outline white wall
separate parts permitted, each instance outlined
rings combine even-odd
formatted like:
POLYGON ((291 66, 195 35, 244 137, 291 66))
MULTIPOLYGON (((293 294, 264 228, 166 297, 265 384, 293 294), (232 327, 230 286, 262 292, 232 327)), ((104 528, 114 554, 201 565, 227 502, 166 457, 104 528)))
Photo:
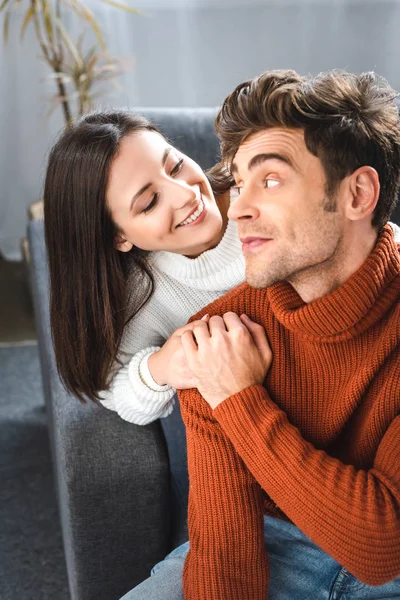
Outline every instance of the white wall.
MULTIPOLYGON (((122 77, 124 90, 104 99, 103 106, 211 106, 220 104, 225 96, 241 81, 270 68, 293 68, 301 73, 313 73, 336 67, 356 72, 372 69, 387 77, 393 86, 400 90, 400 0, 366 0, 147 0, 126 2, 143 10, 144 16, 131 16, 113 9, 97 0, 90 0, 93 10, 102 21, 113 52, 122 56, 134 56, 133 70, 122 77)), ((24 235, 26 223, 26 207, 40 196, 47 150, 62 125, 60 112, 47 119, 48 99, 53 86, 45 80, 46 68, 37 58, 38 51, 32 32, 28 32, 24 44, 10 43, 6 49, 0 48, 0 249, 9 258, 19 257, 19 240, 24 235)), ((17 39, 18 19, 17 14, 10 37, 17 39)))

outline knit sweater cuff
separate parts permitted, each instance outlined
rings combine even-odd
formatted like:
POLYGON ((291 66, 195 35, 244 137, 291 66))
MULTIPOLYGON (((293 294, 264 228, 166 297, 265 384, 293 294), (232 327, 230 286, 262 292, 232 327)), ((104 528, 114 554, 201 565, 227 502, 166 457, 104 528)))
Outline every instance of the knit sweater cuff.
POLYGON ((154 347, 149 347, 139 352, 134 356, 134 360, 138 363, 138 369, 140 378, 142 382, 147 388, 153 392, 163 392, 168 391, 172 389, 169 385, 159 385, 153 378, 150 372, 148 364, 149 357, 154 353, 160 350, 160 347, 156 347, 152 346, 154 347))
POLYGON ((149 416, 155 417, 151 420, 167 416, 171 413, 174 403, 173 398, 176 392, 175 389, 167 385, 159 386, 152 377, 148 367, 148 360, 150 355, 160 349, 159 347, 150 347, 140 351, 134 355, 129 364, 128 375, 130 383, 135 393, 136 400, 140 405, 143 412, 149 416))
POLYGON ((238 393, 231 396, 222 402, 214 409, 213 414, 216 419, 226 429, 231 426, 240 437, 241 428, 240 426, 244 411, 248 418, 256 424, 261 416, 264 420, 269 415, 272 422, 276 415, 282 412, 277 406, 269 397, 266 389, 260 385, 253 385, 238 393))
POLYGON ((159 391, 149 388, 144 379, 147 375, 141 376, 140 367, 143 358, 158 350, 157 346, 140 351, 134 355, 128 364, 122 367, 116 374, 108 390, 100 394, 102 404, 107 408, 115 411, 126 421, 140 425, 146 425, 160 418, 168 416, 173 411, 175 389, 168 386, 157 386, 159 391))

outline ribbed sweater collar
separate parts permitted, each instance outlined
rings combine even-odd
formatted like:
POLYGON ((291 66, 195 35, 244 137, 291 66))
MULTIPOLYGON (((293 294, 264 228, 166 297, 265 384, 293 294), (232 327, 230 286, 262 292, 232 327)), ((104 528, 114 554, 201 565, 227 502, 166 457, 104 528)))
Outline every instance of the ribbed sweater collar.
POLYGON ((231 280, 233 271, 237 279, 237 272, 243 275, 239 281, 244 280, 244 260, 241 250, 241 246, 238 236, 237 225, 234 221, 229 221, 223 237, 218 245, 214 248, 206 251, 196 258, 192 259, 178 254, 164 251, 153 252, 149 258, 153 266, 165 274, 174 279, 185 283, 189 286, 217 290, 228 289, 233 286, 231 280))
POLYGON ((359 269, 341 286, 329 294, 308 304, 303 301, 291 285, 286 282, 280 282, 270 287, 267 292, 271 307, 276 317, 286 328, 306 337, 316 338, 320 341, 336 341, 353 337, 371 326, 381 318, 393 303, 399 292, 399 283, 394 281, 400 272, 400 261, 399 252, 393 237, 393 231, 390 225, 386 225, 381 232, 374 250, 359 269))

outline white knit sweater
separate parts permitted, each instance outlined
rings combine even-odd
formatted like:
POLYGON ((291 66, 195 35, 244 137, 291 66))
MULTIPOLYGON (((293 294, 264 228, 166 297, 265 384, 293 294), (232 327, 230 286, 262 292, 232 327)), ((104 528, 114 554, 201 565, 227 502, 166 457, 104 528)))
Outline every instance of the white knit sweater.
MULTIPOLYGON (((155 284, 154 292, 149 301, 128 324, 125 329, 119 352, 119 359, 124 366, 116 364, 114 368, 114 375, 108 390, 100 393, 101 402, 107 408, 115 411, 125 420, 141 425, 147 424, 159 418, 168 416, 173 408, 175 389, 168 386, 159 386, 153 379, 148 368, 148 359, 151 353, 157 351, 176 329, 186 323, 192 315, 218 297, 244 281, 245 266, 237 231, 237 226, 233 221, 229 221, 225 234, 218 246, 201 254, 198 258, 192 259, 173 253, 161 251, 150 254, 149 261, 155 284)), ((400 228, 392 223, 396 241, 400 242, 400 228)), ((130 285, 136 285, 133 280, 130 285)))
MULTIPOLYGON (((233 221, 229 221, 224 235, 218 246, 203 253, 194 260, 181 255, 163 251, 154 252, 149 255, 149 264, 154 277, 154 293, 145 305, 126 326, 120 348, 118 357, 124 366, 115 365, 113 378, 108 390, 100 393, 101 402, 106 408, 116 411, 123 419, 143 426, 161 417, 168 416, 173 408, 175 389, 168 386, 159 386, 153 379, 148 368, 148 359, 150 354, 158 350, 177 328, 185 324, 194 313, 231 289, 244 281, 245 266, 237 231, 237 226, 233 221)), ((129 285, 134 286, 136 281, 131 281, 129 285)))

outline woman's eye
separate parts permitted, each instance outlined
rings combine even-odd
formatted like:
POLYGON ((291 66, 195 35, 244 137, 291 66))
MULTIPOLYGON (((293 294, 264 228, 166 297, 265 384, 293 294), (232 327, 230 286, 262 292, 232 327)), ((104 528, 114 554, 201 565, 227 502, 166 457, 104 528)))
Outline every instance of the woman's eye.
POLYGON ((146 214, 147 213, 157 204, 159 194, 157 193, 155 194, 154 194, 150 203, 144 208, 143 208, 142 212, 146 214))
POLYGON ((279 181, 271 178, 267 178, 265 181, 265 187, 268 188, 272 188, 276 187, 279 183, 279 181))
POLYGON ((183 158, 179 160, 173 168, 170 173, 170 176, 174 176, 179 173, 182 167, 184 160, 183 158))

